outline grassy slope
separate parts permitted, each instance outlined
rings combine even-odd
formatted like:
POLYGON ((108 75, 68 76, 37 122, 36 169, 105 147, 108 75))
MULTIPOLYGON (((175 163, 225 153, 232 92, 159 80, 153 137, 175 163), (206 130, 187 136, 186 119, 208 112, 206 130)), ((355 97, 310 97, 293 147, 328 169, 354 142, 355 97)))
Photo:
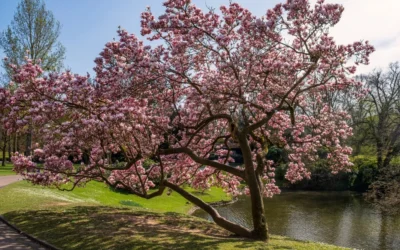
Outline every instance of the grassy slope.
MULTIPOLYGON (((26 182, 17 182, 0 189, 0 196, 5 202, 0 203, 0 215, 13 210, 28 209, 44 209, 61 205, 95 205, 122 206, 157 212, 170 212, 187 213, 193 206, 177 193, 173 192, 169 196, 165 193, 161 196, 148 200, 129 194, 113 192, 106 186, 102 183, 96 182, 90 182, 85 187, 77 188, 71 192, 38 186, 33 186, 26 182)), ((231 199, 221 189, 213 188, 206 193, 202 194, 192 189, 187 189, 200 197, 207 202, 212 202, 231 199)))
POLYGON ((316 249, 344 249, 320 243, 300 241, 279 236, 272 236, 269 243, 251 241, 241 238, 229 237, 228 233, 217 226, 213 223, 197 218, 175 213, 155 213, 144 211, 134 211, 128 208, 96 207, 78 207, 66 209, 46 210, 24 212, 9 212, 5 216, 26 232, 32 233, 37 237, 66 250, 73 249, 173 249, 221 249, 225 250, 234 249, 296 249, 301 250, 316 249))
MULTIPOLYGON (((212 223, 198 218, 184 215, 192 206, 178 194, 164 195, 151 200, 146 200, 132 195, 113 192, 102 183, 91 182, 84 188, 78 188, 71 192, 64 192, 53 189, 34 186, 22 181, 10 185, 0 189, 0 213, 22 230, 63 249, 192 249, 321 249, 343 249, 337 247, 319 243, 301 241, 279 236, 272 236, 269 244, 250 241, 245 239, 228 237, 229 233, 212 223)), ((201 198, 208 202, 212 202, 231 199, 219 189, 214 188, 205 194, 200 194, 201 198)))

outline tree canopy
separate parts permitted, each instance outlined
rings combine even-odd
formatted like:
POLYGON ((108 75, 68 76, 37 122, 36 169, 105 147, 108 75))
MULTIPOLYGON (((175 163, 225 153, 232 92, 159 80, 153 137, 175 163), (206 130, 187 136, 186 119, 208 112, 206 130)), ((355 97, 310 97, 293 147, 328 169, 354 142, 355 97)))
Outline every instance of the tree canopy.
POLYGON ((164 44, 154 47, 146 46, 134 35, 122 30, 118 30, 119 40, 108 43, 95 61, 95 84, 89 83, 88 78, 67 72, 43 76, 41 67, 30 60, 21 67, 15 67, 14 82, 19 85, 10 100, 11 110, 6 120, 6 127, 11 130, 19 129, 32 121, 39 136, 34 154, 44 165, 39 165, 30 158, 20 154, 13 156, 15 169, 33 183, 63 187, 64 183, 72 182, 74 187, 91 180, 101 180, 112 186, 123 188, 144 198, 151 198, 163 193, 166 187, 177 192, 209 213, 217 224, 236 234, 261 240, 269 238, 264 213, 263 196, 270 197, 280 192, 274 180, 275 162, 265 158, 269 147, 277 147, 288 152, 289 166, 285 177, 292 182, 311 177, 306 164, 318 158, 317 150, 322 148, 327 151, 327 156, 332 172, 347 171, 351 165, 349 158, 352 149, 343 144, 353 132, 347 124, 348 113, 331 108, 326 97, 328 93, 340 92, 362 84, 351 77, 359 64, 367 64, 369 55, 375 49, 366 42, 357 42, 347 45, 338 45, 329 34, 329 28, 339 21, 344 8, 340 4, 326 4, 320 0, 312 7, 307 0, 290 0, 267 11, 264 17, 257 17, 236 3, 220 7, 221 15, 213 10, 203 11, 186 0, 169 0, 164 3, 166 13, 156 18, 149 9, 142 14, 142 35, 151 41, 161 40, 164 44), (248 229, 225 219, 212 207, 183 189, 184 184, 203 190, 213 186, 220 186, 233 195, 246 194, 251 196, 253 228, 248 229), (233 145, 240 147, 245 164, 237 167, 230 165, 233 145), (89 154, 89 163, 77 167, 72 164, 81 161, 83 154, 89 154), (109 154, 123 154, 123 161, 112 161, 109 154), (151 166, 144 166, 143 161, 149 158, 153 159, 151 166))
POLYGON ((25 55, 36 63, 40 59, 42 68, 46 71, 56 71, 61 69, 63 60, 65 55, 65 48, 56 40, 60 37, 61 25, 54 17, 51 11, 47 10, 45 4, 42 0, 22 0, 18 5, 17 10, 11 23, 6 30, 1 33, 0 38, 0 47, 8 59, 3 64, 9 79, 13 73, 9 66, 10 63, 20 66, 25 62, 25 55))

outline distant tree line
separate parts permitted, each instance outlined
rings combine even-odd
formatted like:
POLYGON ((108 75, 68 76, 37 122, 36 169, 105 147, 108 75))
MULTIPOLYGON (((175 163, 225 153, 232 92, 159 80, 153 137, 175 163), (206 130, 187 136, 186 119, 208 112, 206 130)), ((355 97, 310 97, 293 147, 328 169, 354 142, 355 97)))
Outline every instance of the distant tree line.
MULTIPOLYGON (((63 62, 65 55, 65 49, 58 40, 61 30, 61 24, 55 18, 51 11, 47 10, 45 4, 42 0, 22 0, 18 5, 12 21, 5 31, 0 34, 0 46, 7 58, 1 62, 5 73, 1 77, 0 87, 2 85, 10 91, 14 91, 8 84, 13 75, 11 65, 20 66, 26 61, 26 57, 35 63, 39 63, 45 72, 59 71, 63 66, 63 62)), ((23 151, 27 155, 31 154, 33 137, 32 128, 30 124, 24 133, 7 133, 7 129, 0 125, 0 160, 3 167, 6 160, 10 157, 12 153, 23 151)))
MULTIPOLYGON (((328 96, 331 108, 345 110, 350 116, 349 122, 353 130, 353 136, 348 139, 348 143, 353 149, 352 160, 354 165, 352 173, 340 173, 334 176, 324 161, 323 152, 319 152, 320 160, 311 166, 313 175, 312 180, 306 180, 294 185, 286 184, 292 188, 344 190, 353 190, 365 192, 368 200, 388 211, 399 210, 400 204, 400 69, 399 62, 389 64, 387 69, 374 70, 370 73, 357 76, 355 79, 363 83, 362 88, 354 88, 344 93, 334 93, 328 96), (354 91, 360 92, 359 98, 354 98, 354 91)), ((276 158, 277 149, 273 149, 276 158)), ((281 168, 285 167, 284 163, 281 168)))

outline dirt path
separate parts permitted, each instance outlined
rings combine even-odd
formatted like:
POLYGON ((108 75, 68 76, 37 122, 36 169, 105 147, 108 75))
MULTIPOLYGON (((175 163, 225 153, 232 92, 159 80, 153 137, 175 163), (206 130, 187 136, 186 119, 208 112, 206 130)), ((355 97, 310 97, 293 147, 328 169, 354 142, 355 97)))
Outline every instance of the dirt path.
POLYGON ((0 188, 17 181, 22 180, 22 177, 18 175, 11 175, 9 176, 0 176, 0 188))

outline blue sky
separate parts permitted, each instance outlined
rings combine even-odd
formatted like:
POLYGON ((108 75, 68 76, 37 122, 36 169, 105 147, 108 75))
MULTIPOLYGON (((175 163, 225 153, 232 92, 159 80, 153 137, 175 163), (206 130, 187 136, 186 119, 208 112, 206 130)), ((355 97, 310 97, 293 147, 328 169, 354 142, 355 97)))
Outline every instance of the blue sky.
MULTIPOLYGON (((164 9, 162 5, 163 0, 112 0, 70 0, 66 1, 54 0, 45 0, 46 6, 62 24, 62 30, 59 40, 66 48, 66 55, 65 66, 80 74, 91 73, 94 66, 93 60, 97 57, 106 42, 111 41, 116 35, 116 31, 119 26, 140 37, 140 15, 148 5, 157 16, 161 14, 164 9)), ((380 0, 327 0, 327 2, 337 2, 345 5, 345 12, 342 20, 332 31, 338 42, 347 43, 362 39, 369 40, 378 50, 371 56, 371 65, 361 68, 359 72, 367 71, 376 67, 385 67, 390 61, 400 60, 400 30, 397 26, 400 22, 400 16, 397 12, 400 6, 399 1, 395 0, 386 0, 384 6, 380 0), (395 25, 386 25, 391 23, 395 25)), ((10 24, 19 1, 15 0, 0 0, 0 31, 2 31, 10 24)), ((281 0, 236 0, 242 5, 258 16, 264 15, 266 11, 281 0)), ((195 4, 200 7, 212 6, 217 8, 223 4, 228 4, 230 0, 193 0, 195 4)), ((5 54, 0 53, 2 59, 5 54)))
MULTIPOLYGON (((165 0, 151 0, 147 1, 127 0, 120 0, 116 1, 108 0, 71 0, 67 1, 45 0, 47 9, 51 10, 56 18, 62 25, 61 35, 59 40, 66 48, 66 59, 64 63, 67 68, 71 68, 73 72, 81 74, 88 72, 92 74, 94 65, 93 61, 99 54, 106 43, 117 36, 116 32, 119 26, 125 29, 129 32, 140 36, 140 15, 146 8, 146 6, 150 6, 153 13, 160 15, 165 8, 161 5, 165 0)), ((2 31, 10 24, 19 1, 15 0, 0 0, 0 30, 2 31)), ((218 6, 222 4, 229 4, 228 0, 198 0, 193 2, 198 6, 206 8, 207 5, 218 6)), ((252 10, 261 15, 265 13, 267 6, 262 9, 256 7, 262 1, 252 0, 238 1, 246 4, 249 9, 253 5, 252 10)), ((272 6, 279 1, 263 1, 269 3, 268 7, 272 6)), ((0 52, 0 56, 2 59, 5 55, 0 52)))

